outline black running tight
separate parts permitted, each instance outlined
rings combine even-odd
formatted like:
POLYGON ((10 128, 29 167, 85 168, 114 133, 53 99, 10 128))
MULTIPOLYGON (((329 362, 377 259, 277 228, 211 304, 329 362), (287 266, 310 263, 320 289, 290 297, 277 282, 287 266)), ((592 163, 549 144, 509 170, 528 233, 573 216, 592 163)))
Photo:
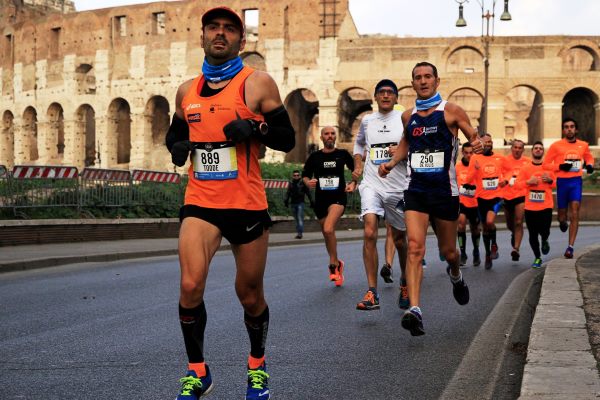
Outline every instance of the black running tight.
POLYGON ((525 220, 529 235, 529 242, 536 258, 541 258, 540 243, 538 239, 538 235, 541 236, 542 241, 547 241, 549 236, 552 218, 552 209, 548 208, 540 211, 535 211, 525 210, 525 220))

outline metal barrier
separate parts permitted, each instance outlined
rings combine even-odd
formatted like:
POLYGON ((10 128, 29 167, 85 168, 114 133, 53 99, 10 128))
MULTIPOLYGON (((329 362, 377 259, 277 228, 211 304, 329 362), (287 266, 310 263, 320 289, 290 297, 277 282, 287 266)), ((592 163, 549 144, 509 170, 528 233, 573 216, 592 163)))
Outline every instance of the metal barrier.
POLYGON ((123 207, 130 204, 130 187, 131 173, 127 170, 85 168, 81 176, 80 203, 81 207, 93 208, 94 207, 123 207))
POLYGON ((60 207, 71 207, 78 208, 79 204, 78 197, 78 171, 76 167, 68 166, 19 166, 13 166, 12 173, 5 180, 5 187, 3 191, 0 206, 4 208, 12 208, 15 216, 27 217, 25 210, 33 208, 60 207))
POLYGON ((142 205, 153 204, 156 200, 165 201, 176 205, 181 204, 183 193, 185 187, 181 185, 181 176, 177 173, 173 173, 157 171, 141 170, 134 170, 132 173, 131 186, 131 202, 135 205, 142 205))

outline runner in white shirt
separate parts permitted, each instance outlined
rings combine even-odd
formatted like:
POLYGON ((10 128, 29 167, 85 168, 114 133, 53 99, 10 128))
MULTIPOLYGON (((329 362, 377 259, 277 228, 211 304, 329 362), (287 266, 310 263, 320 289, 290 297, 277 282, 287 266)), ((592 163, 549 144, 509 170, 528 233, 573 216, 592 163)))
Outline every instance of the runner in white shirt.
MULTIPOLYGON (((378 111, 365 116, 362 120, 353 151, 355 166, 352 176, 354 180, 364 175, 359 187, 361 199, 361 218, 364 222, 364 233, 363 256, 368 284, 368 289, 362 301, 357 304, 357 310, 379 310, 379 297, 377 293, 377 275, 378 261, 377 242, 379 217, 383 217, 391 225, 395 247, 398 251, 399 261, 401 269, 400 282, 400 293, 397 306, 405 310, 409 305, 408 292, 405 279, 406 253, 406 232, 403 209, 403 192, 408 186, 406 166, 405 162, 392 170, 386 178, 381 178, 378 174, 379 165, 391 159, 403 134, 402 112, 394 110, 398 95, 397 87, 392 80, 384 79, 377 84, 375 90, 375 100, 378 106, 378 111)), ((386 282, 393 282, 391 268, 386 265, 382 269, 380 274, 386 282)))

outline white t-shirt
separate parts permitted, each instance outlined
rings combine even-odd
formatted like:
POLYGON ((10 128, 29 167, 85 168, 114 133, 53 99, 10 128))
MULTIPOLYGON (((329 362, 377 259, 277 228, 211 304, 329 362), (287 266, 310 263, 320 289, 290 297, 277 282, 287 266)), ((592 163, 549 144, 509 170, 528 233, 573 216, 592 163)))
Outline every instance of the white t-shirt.
POLYGON ((381 178, 378 174, 378 169, 380 164, 388 161, 392 158, 388 150, 390 145, 397 145, 402 137, 403 133, 402 114, 399 110, 393 110, 388 113, 384 114, 377 112, 367 115, 362 119, 359 130, 355 141, 353 155, 362 155, 366 153, 364 164, 363 179, 361 183, 373 187, 377 190, 388 192, 402 192, 407 189, 408 183, 406 161, 402 161, 393 168, 386 178, 381 178))

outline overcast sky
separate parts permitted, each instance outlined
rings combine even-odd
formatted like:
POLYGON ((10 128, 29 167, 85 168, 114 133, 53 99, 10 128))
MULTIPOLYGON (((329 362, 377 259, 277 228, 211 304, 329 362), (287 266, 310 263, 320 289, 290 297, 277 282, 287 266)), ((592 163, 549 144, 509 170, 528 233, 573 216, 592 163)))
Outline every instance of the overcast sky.
MULTIPOLYGON (((445 36, 479 36, 482 29, 481 6, 477 0, 469 0, 464 5, 464 14, 468 26, 464 28, 454 27, 458 16, 458 5, 455 0, 350 0, 350 11, 360 34, 370 34, 379 33, 402 36, 430 37, 445 36)), ((510 0, 509 9, 513 21, 500 21, 499 18, 503 11, 504 0, 497 0, 495 10, 495 35, 600 35, 600 0, 510 0)), ((77 11, 133 4, 148 3, 150 0, 74 0, 77 11)), ((484 0, 485 9, 491 9, 492 0, 484 0)))

